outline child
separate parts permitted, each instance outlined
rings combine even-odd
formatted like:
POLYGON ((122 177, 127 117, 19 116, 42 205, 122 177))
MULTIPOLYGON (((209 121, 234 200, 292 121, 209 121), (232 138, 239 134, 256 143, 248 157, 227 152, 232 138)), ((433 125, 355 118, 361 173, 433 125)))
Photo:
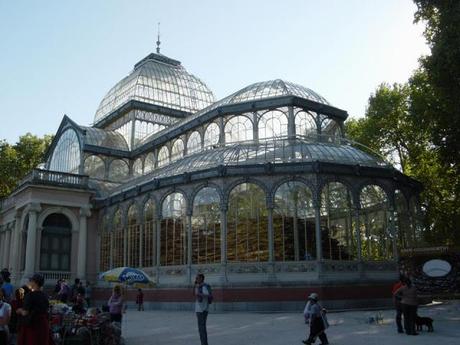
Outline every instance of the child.
POLYGON ((138 306, 138 311, 144 311, 143 300, 144 300, 144 296, 142 291, 139 287, 136 299, 136 303, 138 306))

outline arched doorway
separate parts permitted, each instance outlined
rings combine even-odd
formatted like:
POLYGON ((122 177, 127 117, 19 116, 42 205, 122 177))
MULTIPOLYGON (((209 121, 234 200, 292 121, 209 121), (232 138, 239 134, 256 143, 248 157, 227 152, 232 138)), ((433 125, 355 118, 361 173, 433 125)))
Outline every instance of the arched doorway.
POLYGON ((68 218, 64 214, 53 213, 46 217, 43 223, 43 227, 41 239, 40 258, 40 271, 70 271, 71 243, 71 233, 72 227, 68 218))

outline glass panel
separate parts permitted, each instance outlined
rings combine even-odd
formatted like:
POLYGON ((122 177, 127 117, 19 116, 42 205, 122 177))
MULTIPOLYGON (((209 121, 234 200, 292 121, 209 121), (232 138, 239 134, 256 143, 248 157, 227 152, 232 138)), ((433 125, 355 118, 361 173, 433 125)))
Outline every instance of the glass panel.
POLYGON ((315 259, 316 255, 315 220, 315 212, 313 206, 313 200, 312 193, 308 187, 302 183, 298 182, 288 182, 281 185, 277 190, 275 196, 275 206, 273 219, 274 233, 274 253, 276 261, 289 261, 310 260, 315 259))
POLYGON ((188 154, 192 154, 201 150, 201 136, 199 132, 195 131, 189 136, 189 138, 187 142, 187 152, 188 154))
POLYGON ((86 174, 93 178, 100 179, 104 179, 105 177, 105 165, 103 159, 97 156, 93 155, 86 158, 84 164, 84 168, 85 174, 86 174))
POLYGON ((184 149, 185 149, 183 140, 181 139, 177 139, 174 143, 172 147, 171 156, 171 162, 175 161, 183 157, 184 155, 184 149))
POLYGON ((133 176, 136 177, 142 175, 143 171, 142 164, 142 160, 143 159, 139 158, 135 160, 133 166, 133 176))
POLYGON ((128 239, 127 244, 128 256, 128 260, 127 265, 130 267, 138 267, 140 264, 139 260, 140 248, 140 226, 138 223, 138 217, 137 210, 135 205, 131 205, 128 211, 128 239))
POLYGON ((242 116, 235 116, 229 119, 226 123, 224 133, 225 131, 225 142, 228 143, 238 142, 252 140, 253 138, 253 125, 251 120, 248 117, 240 115, 242 116))
POLYGON ((124 232, 121 215, 121 211, 117 210, 114 215, 113 221, 112 246, 112 267, 119 267, 124 266, 124 232))
POLYGON ((266 197, 264 192, 261 188, 254 184, 248 183, 244 183, 237 186, 231 191, 229 199, 227 241, 227 253, 228 261, 268 261, 268 213, 266 207, 266 197))
POLYGON ((158 154, 158 167, 161 167, 169 163, 169 151, 167 147, 165 146, 163 146, 160 150, 158 154))
POLYGON ((288 132, 287 129, 288 125, 288 121, 287 117, 283 112, 279 111, 268 111, 261 116, 259 120, 258 126, 259 134, 259 139, 273 138, 286 136, 288 132))
POLYGON ((215 123, 210 123, 207 127, 204 136, 204 148, 206 148, 214 146, 218 144, 219 142, 220 131, 219 126, 215 123))
POLYGON ((65 172, 79 174, 79 169, 81 156, 80 149, 80 144, 76 132, 72 129, 67 129, 61 136, 58 141, 52 155, 50 163, 50 170, 55 171, 65 172))
POLYGON ((165 198, 162 205, 161 236, 161 252, 160 265, 184 265, 186 262, 186 246, 187 246, 185 225, 186 223, 186 205, 184 196, 180 193, 172 193, 165 198))
POLYGON ((155 158, 153 153, 148 153, 145 158, 144 165, 144 173, 147 174, 154 170, 155 162, 155 158))
POLYGON ((386 194, 381 187, 374 185, 368 185, 361 190, 360 197, 361 206, 360 215, 360 229, 362 253, 362 258, 369 260, 378 260, 389 259, 393 257, 392 244, 392 236, 388 222, 389 218, 387 198, 386 194))
POLYGON ((316 136, 318 132, 317 126, 316 124, 315 117, 316 116, 311 113, 303 111, 298 111, 296 114, 295 119, 296 135, 301 136, 316 136))
POLYGON ((123 160, 119 159, 116 159, 111 162, 109 170, 109 179, 116 182, 120 182, 127 178, 129 173, 129 168, 127 163, 123 160))
POLYGON ((193 204, 192 229, 192 263, 197 264, 203 264, 216 263, 220 262, 220 230, 220 198, 215 188, 205 187, 198 192, 194 199, 193 204))
POLYGON ((155 204, 153 200, 146 201, 144 208, 144 220, 143 243, 143 267, 150 267, 154 266, 155 261, 156 249, 156 210, 155 204))

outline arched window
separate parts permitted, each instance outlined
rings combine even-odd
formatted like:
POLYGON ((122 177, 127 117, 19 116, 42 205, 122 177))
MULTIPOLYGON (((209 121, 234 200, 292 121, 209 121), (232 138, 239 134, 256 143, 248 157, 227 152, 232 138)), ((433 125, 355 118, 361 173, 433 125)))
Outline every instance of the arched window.
POLYGON ((398 241, 398 246, 401 248, 407 248, 413 245, 413 240, 411 235, 410 219, 408 209, 408 204, 406 199, 404 195, 400 190, 396 190, 394 200, 395 198, 395 230, 397 235, 398 241))
POLYGON ((198 131, 194 131, 189 137, 188 141, 187 142, 187 152, 188 154, 192 154, 201 150, 201 136, 199 132, 198 131))
POLYGON ((336 121, 331 119, 327 119, 322 122, 322 125, 324 125, 321 130, 322 130, 322 135, 327 141, 332 142, 337 142, 341 140, 342 134, 340 124, 336 121))
POLYGON ((84 169, 85 173, 86 174, 93 178, 102 179, 106 178, 105 177, 105 165, 103 159, 95 155, 91 155, 85 159, 84 165, 84 169))
POLYGON ((220 262, 220 233, 221 229, 220 220, 220 198, 218 193, 215 188, 209 187, 205 187, 198 192, 194 199, 193 204, 192 229, 192 264, 201 264, 216 263, 220 262))
POLYGON ((71 235, 72 227, 68 218, 62 214, 52 213, 43 221, 43 228, 41 240, 40 259, 40 270, 47 271, 70 271, 71 247, 71 235))
POLYGON ((387 196, 384 190, 380 187, 376 185, 368 185, 361 190, 360 197, 361 206, 360 215, 360 229, 362 253, 362 257, 369 260, 376 260, 389 259, 393 257, 392 246, 392 235, 390 231, 388 213, 388 205, 387 196))
POLYGON ((227 255, 228 261, 268 261, 268 214, 266 206, 266 197, 264 191, 257 185, 250 183, 243 183, 233 188, 230 194, 229 199, 227 234, 227 255))
POLYGON ((321 195, 321 219, 323 258, 331 260, 350 260, 355 259, 357 255, 356 236, 353 235, 353 231, 352 210, 352 198, 351 193, 344 184, 337 182, 331 182, 324 186, 321 195))
POLYGON ((184 143, 182 139, 177 139, 174 143, 172 147, 171 156, 171 162, 173 162, 183 157, 184 155, 184 143))
POLYGON ((311 113, 303 111, 298 111, 295 117, 295 125, 296 135, 299 136, 307 136, 316 135, 318 132, 317 127, 314 116, 311 113))
POLYGON ((156 221, 157 217, 155 204, 153 200, 148 200, 144 207, 144 220, 143 239, 142 243, 143 247, 143 267, 153 267, 155 263, 156 243, 156 221))
POLYGON ((259 120, 258 127, 259 139, 263 139, 280 137, 287 136, 288 130, 288 120, 286 116, 283 112, 279 111, 268 111, 261 116, 259 120))
POLYGON ((286 182, 277 189, 275 196, 275 206, 273 218, 274 234, 274 255, 276 261, 289 261, 310 260, 315 259, 316 255, 315 222, 315 212, 313 206, 313 199, 311 190, 304 184, 300 182, 286 182))
POLYGON ((120 182, 127 178, 129 173, 129 168, 127 163, 123 160, 119 159, 116 159, 111 162, 109 170, 109 179, 116 182, 120 182))
POLYGON ((77 174, 79 171, 80 162, 81 158, 80 145, 78 137, 74 129, 67 129, 61 136, 58 141, 52 155, 50 163, 50 170, 64 172, 73 173, 77 174))
POLYGON ((121 212, 118 208, 113 217, 112 224, 112 267, 121 267, 125 265, 124 258, 124 230, 122 220, 121 212))
POLYGON ((134 161, 133 166, 133 176, 136 177, 142 175, 143 171, 142 163, 142 159, 140 158, 138 158, 134 161))
POLYGON ((162 205, 161 238, 161 256, 160 261, 161 265, 184 265, 186 262, 186 231, 185 227, 186 223, 186 204, 184 196, 180 193, 172 193, 165 198, 162 205))
POLYGON ((100 261, 99 259, 100 267, 99 269, 101 273, 110 269, 111 245, 111 232, 108 225, 108 219, 107 215, 103 215, 101 226, 100 245, 100 261))
POLYGON ((252 140, 253 138, 253 126, 252 122, 248 117, 240 115, 241 116, 235 116, 229 119, 226 123, 224 133, 225 131, 225 142, 229 143, 252 140))
POLYGON ((161 167, 169 163, 169 151, 167 147, 165 146, 163 146, 160 150, 158 154, 158 167, 161 167))
POLYGON ((207 127, 204 136, 204 148, 208 148, 218 144, 219 142, 220 130, 219 126, 215 123, 210 123, 207 127))
POLYGON ((153 153, 148 153, 145 158, 144 163, 144 174, 147 174, 154 170, 155 162, 155 158, 153 153))
POLYGON ((127 265, 131 267, 136 267, 140 266, 139 258, 140 250, 140 226, 138 222, 138 214, 136 206, 134 204, 129 207, 128 212, 128 223, 127 242, 128 260, 127 265))

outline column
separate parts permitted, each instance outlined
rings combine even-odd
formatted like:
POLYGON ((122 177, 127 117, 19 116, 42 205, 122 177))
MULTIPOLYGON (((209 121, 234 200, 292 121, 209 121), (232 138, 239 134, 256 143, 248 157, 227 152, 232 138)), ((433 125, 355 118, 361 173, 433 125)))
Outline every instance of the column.
MULTIPOLYGON (((296 135, 295 130, 295 116, 294 111, 292 106, 289 106, 288 109, 288 135, 289 139, 294 139, 295 135, 296 135)), ((303 133, 299 133, 297 134, 301 134, 303 133)))
POLYGON ((142 268, 143 266, 144 245, 144 224, 140 223, 139 226, 139 262, 138 267, 142 268))
POLYGON ((315 227, 316 247, 316 260, 318 261, 323 261, 322 244, 321 223, 321 217, 320 208, 319 204, 314 206, 315 212, 315 227))
POLYGON ((5 245, 4 248, 4 254, 3 267, 10 268, 9 262, 10 264, 10 257, 9 259, 10 254, 11 242, 11 234, 13 230, 11 226, 11 225, 7 227, 4 238, 5 245))
POLYGON ((188 212, 187 215, 186 227, 187 237, 187 251, 186 255, 187 269, 187 283, 191 283, 192 281, 192 266, 191 268, 192 262, 192 216, 191 212, 188 212))
POLYGON ((157 274, 157 280, 156 282, 158 285, 160 276, 161 255, 160 250, 161 252, 161 217, 160 215, 156 221, 156 263, 155 261, 157 274))
MULTIPOLYGON (((12 271, 12 275, 16 278, 14 279, 18 279, 19 275, 20 263, 20 259, 23 255, 23 253, 21 253, 21 249, 19 245, 20 243, 21 231, 20 226, 21 218, 19 214, 16 214, 15 219, 15 225, 13 229, 12 244, 11 252, 16 254, 11 256, 10 264, 12 271)), ((18 280, 15 281, 19 282, 18 280)))
POLYGON ((354 210, 355 227, 355 231, 357 238, 357 258, 360 262, 362 260, 361 245, 360 226, 359 209, 357 208, 355 209, 354 210))
POLYGON ((27 232, 27 237, 25 259, 25 267, 24 274, 23 278, 27 278, 33 274, 35 270, 35 265, 37 234, 37 214, 41 209, 40 204, 36 203, 30 204, 29 213, 29 218, 27 232))
POLYGON ((268 260, 270 264, 274 262, 274 239, 273 218, 273 206, 271 205, 267 207, 268 215, 268 246, 269 256, 268 260))
POLYGON ((81 279, 86 279, 86 274, 87 252, 87 218, 91 216, 91 213, 89 207, 82 207, 80 210, 79 226, 78 243, 77 269, 77 277, 81 279))
POLYGON ((220 227, 221 259, 221 282, 225 284, 227 281, 227 207, 226 203, 220 206, 220 227))
POLYGON ((396 229, 395 218, 396 220, 395 211, 391 209, 387 212, 389 212, 389 216, 388 218, 389 222, 390 232, 392 236, 392 241, 393 259, 398 262, 398 257, 397 244, 398 234, 396 233, 396 229))

